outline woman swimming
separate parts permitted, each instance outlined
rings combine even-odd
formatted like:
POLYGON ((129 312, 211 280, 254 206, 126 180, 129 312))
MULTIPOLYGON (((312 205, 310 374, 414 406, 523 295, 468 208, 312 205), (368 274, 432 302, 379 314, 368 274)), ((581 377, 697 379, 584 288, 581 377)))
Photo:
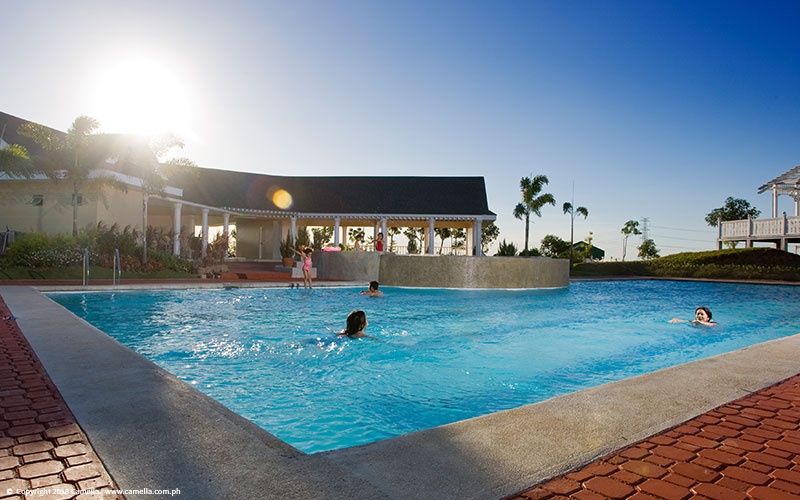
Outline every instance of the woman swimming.
MULTIPOLYGON (((691 324, 696 325, 715 326, 718 324, 712 320, 712 313, 709 308, 703 306, 699 306, 695 311, 695 320, 690 321, 691 324)), ((671 323, 684 322, 688 321, 678 318, 674 318, 670 320, 671 323)))
POLYGON ((368 323, 365 312, 361 310, 353 310, 348 316, 346 322, 346 328, 337 335, 342 336, 346 336, 350 338, 359 338, 366 337, 375 339, 376 338, 367 334, 362 331, 367 327, 368 323))

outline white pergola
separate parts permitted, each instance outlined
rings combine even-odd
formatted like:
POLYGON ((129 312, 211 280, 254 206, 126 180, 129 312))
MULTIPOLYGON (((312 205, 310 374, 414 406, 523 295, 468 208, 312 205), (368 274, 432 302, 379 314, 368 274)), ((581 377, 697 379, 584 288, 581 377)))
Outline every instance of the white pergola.
POLYGON ((795 207, 795 216, 800 216, 800 166, 797 166, 770 181, 760 187, 758 193, 761 194, 768 191, 772 191, 772 218, 778 218, 778 197, 781 195, 787 195, 793 198, 795 207))

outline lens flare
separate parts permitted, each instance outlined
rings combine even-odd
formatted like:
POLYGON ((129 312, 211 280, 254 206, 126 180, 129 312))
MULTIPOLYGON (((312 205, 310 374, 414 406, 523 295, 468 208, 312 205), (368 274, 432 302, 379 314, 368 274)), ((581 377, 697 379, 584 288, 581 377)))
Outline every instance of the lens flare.
POLYGON ((291 207, 292 203, 292 198, 291 194, 287 191, 283 189, 278 189, 274 191, 271 197, 273 204, 280 209, 287 209, 291 207))

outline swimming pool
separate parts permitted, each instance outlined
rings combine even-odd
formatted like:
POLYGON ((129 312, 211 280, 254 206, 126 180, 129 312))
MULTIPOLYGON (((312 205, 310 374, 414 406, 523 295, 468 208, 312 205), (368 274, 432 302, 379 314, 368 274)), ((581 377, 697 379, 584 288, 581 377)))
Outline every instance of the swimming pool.
POLYGON ((573 282, 569 288, 556 290, 431 290, 387 288, 385 298, 359 296, 358 289, 259 289, 53 293, 48 296, 190 384, 299 449, 314 452, 352 446, 547 399, 554 396, 800 332, 795 306, 800 296, 800 287, 664 281, 573 282), (370 323, 366 331, 380 340, 336 338, 332 331, 342 329, 349 310, 365 309, 370 323), (709 304, 721 325, 710 329, 666 322, 672 316, 690 317, 697 304, 709 304))

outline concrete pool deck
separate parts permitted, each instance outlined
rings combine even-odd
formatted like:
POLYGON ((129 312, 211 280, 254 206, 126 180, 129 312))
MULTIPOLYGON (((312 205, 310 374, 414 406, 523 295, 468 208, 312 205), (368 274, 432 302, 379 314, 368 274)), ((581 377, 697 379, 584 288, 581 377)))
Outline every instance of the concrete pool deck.
MULTIPOLYGON (((544 402, 349 449, 311 455, 303 454, 213 401, 73 315, 30 287, 0 287, 0 293, 27 339, 119 489, 179 489, 183 498, 304 498, 477 499, 496 500, 527 492, 518 498, 545 498, 559 494, 575 494, 577 499, 611 492, 591 488, 570 490, 574 483, 617 486, 627 469, 609 473, 608 466, 590 466, 604 474, 567 476, 556 480, 563 489, 533 486, 645 439, 645 444, 628 449, 654 450, 673 437, 649 438, 669 428, 670 437, 694 418, 718 418, 723 409, 705 413, 794 376, 800 371, 800 335, 784 338, 715 357, 555 398, 544 402)), ((800 412, 796 408, 783 417, 791 444, 777 449, 792 456, 783 470, 788 474, 800 468, 799 450, 785 450, 794 446, 800 449, 800 412)), ((724 434, 719 434, 720 455, 730 451, 724 434)), ((639 456, 639 462, 666 468, 666 464, 639 456)), ((637 494, 647 480, 629 487, 637 494)), ((795 389, 791 394, 796 405, 800 396, 795 389)), ((790 495, 785 487, 772 493, 790 495)), ((128 498, 154 498, 131 493, 128 498)))

